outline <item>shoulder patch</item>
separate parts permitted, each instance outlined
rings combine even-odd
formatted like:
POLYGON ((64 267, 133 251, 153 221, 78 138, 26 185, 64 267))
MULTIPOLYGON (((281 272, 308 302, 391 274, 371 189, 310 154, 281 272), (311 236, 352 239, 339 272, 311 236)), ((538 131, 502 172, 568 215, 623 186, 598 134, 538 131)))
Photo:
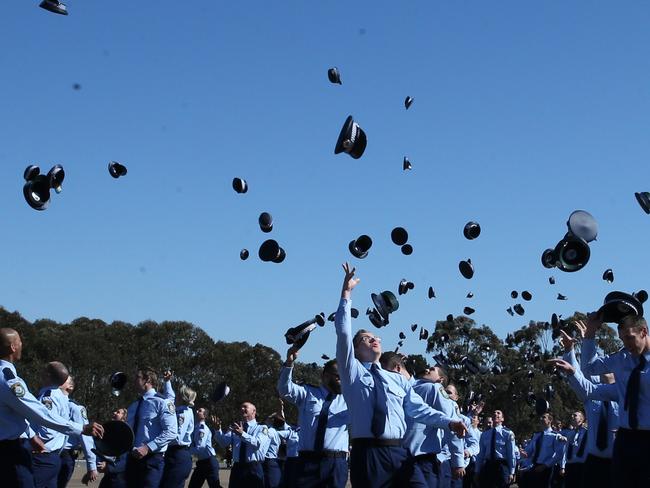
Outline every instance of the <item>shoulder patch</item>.
POLYGON ((267 426, 263 425, 261 430, 263 433, 263 434, 267 435, 269 434, 269 430, 267 426))
POLYGON ((7 367, 3 369, 3 374, 6 382, 16 378, 11 368, 7 367))
POLYGON ((450 398, 443 385, 440 385, 439 390, 440 394, 445 398, 448 399, 450 398))
POLYGON ((173 401, 168 401, 167 404, 168 409, 171 413, 175 413, 175 406, 173 401))
POLYGON ((201 430, 200 432, 199 430, 199 438, 201 441, 204 437, 205 435, 205 432, 201 430))
POLYGON ((510 438, 513 442, 515 439, 515 437, 514 432, 511 431, 509 434, 510 436, 510 438))
POLYGON ((47 397, 43 397, 41 401, 45 406, 48 410, 52 410, 53 406, 53 403, 51 398, 47 397))
POLYGON ((84 406, 79 406, 79 408, 81 415, 84 420, 88 420, 87 412, 84 406))
POLYGON ((178 426, 180 427, 181 426, 184 424, 185 418, 183 414, 182 413, 177 415, 178 426))
POLYGON ((21 398, 25 396, 26 392, 25 388, 24 387, 20 382, 16 382, 10 387, 13 393, 17 398, 21 398))

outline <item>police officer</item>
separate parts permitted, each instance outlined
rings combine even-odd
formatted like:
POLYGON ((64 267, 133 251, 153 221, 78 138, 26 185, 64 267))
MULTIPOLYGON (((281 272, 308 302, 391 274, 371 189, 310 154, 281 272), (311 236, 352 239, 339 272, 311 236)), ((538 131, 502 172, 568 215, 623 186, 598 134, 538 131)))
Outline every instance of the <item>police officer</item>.
POLYGON ((192 470, 192 459, 190 448, 194 426, 194 414, 192 409, 196 396, 196 392, 190 388, 184 385, 180 388, 180 396, 177 400, 171 383, 173 375, 171 371, 164 371, 163 376, 164 382, 163 397, 176 403, 175 407, 178 430, 176 438, 170 442, 164 457, 165 458, 163 475, 161 483, 161 488, 183 488, 187 479, 190 475, 192 470))
POLYGON ((336 361, 332 359, 324 364, 320 386, 298 385, 292 381, 293 364, 298 356, 298 348, 292 347, 287 352, 287 356, 278 381, 277 388, 281 397, 295 405, 299 412, 298 418, 300 435, 298 442, 299 458, 296 469, 296 484, 291 486, 330 486, 334 488, 344 488, 348 478, 347 454, 349 443, 348 429, 349 417, 347 405, 341 393, 341 384, 336 361))
POLYGON ((60 417, 53 411, 49 410, 30 393, 25 383, 17 374, 14 363, 21 358, 23 345, 19 334, 12 328, 0 328, 0 395, 0 470, 3 486, 11 488, 33 487, 34 483, 32 463, 32 447, 40 451, 46 448, 30 428, 29 424, 45 426, 68 435, 77 435, 82 433, 102 437, 103 427, 95 423, 83 425, 72 422, 69 418, 60 417))
POLYGON ((223 432, 219 418, 215 420, 216 431, 214 435, 216 440, 224 447, 232 442, 234 463, 231 471, 229 484, 229 488, 264 488, 263 462, 270 442, 267 427, 263 424, 258 424, 256 420, 256 406, 249 402, 244 402, 240 408, 242 421, 233 423, 228 431, 223 432))
POLYGON ((158 376, 155 370, 149 367, 145 367, 138 370, 135 377, 134 387, 141 396, 128 407, 128 422, 134 433, 134 447, 127 459, 126 470, 127 487, 132 488, 158 488, 162 477, 164 466, 164 454, 168 447, 169 443, 177 437, 178 425, 175 413, 174 402, 157 394, 158 376))
POLYGON ((561 434, 554 432, 551 428, 553 417, 551 413, 544 413, 540 418, 540 423, 543 430, 535 433, 533 437, 524 450, 519 451, 522 456, 530 459, 531 463, 531 467, 528 471, 523 472, 519 484, 520 488, 544 488, 548 487, 552 474, 552 467, 561 460, 563 453, 566 440, 561 434))
POLYGON ((476 465, 476 470, 479 475, 479 484, 480 488, 497 487, 506 487, 514 481, 516 462, 515 456, 516 446, 514 433, 503 425, 505 418, 502 410, 495 410, 492 417, 493 421, 493 427, 483 432, 480 437, 480 447, 476 465))
MULTIPOLYGON (((33 454, 34 484, 36 488, 57 488, 58 476, 61 466, 61 459, 60 454, 66 442, 66 435, 42 425, 32 423, 32 428, 45 445, 47 451, 33 454)), ((41 381, 45 386, 40 390, 38 398, 46 408, 62 418, 71 418, 68 396, 62 392, 60 388, 66 381, 69 375, 68 368, 57 360, 46 364, 41 373, 41 381)))
POLYGON ((618 395, 619 413, 619 425, 613 449, 613 467, 614 477, 621 486, 631 487, 650 486, 650 467, 647 461, 647 453, 650 449, 650 339, 647 322, 643 317, 630 315, 622 319, 618 327, 618 334, 625 347, 617 352, 603 357, 597 357, 595 339, 596 332, 603 322, 597 313, 590 313, 587 318, 585 337, 582 348, 581 366, 585 375, 595 375, 605 373, 614 373, 618 395))
MULTIPOLYGON (((123 454, 118 456, 113 463, 103 462, 98 462, 97 464, 98 470, 104 474, 99 484, 99 488, 126 488, 126 461, 129 454, 123 454)), ((126 422, 128 418, 128 413, 126 408, 119 408, 112 412, 111 420, 126 422)))
POLYGON ((384 486, 400 482, 405 473, 402 468, 408 452, 402 445, 402 439, 406 431, 406 417, 411 417, 419 422, 441 428, 448 426, 463 437, 467 429, 461 421, 456 421, 427 405, 402 375, 384 371, 378 363, 382 351, 380 338, 362 329, 352 336, 351 327, 351 291, 360 281, 354 277, 355 270, 346 263, 343 267, 345 274, 340 301, 335 320, 337 339, 337 350, 336 354, 343 394, 349 409, 351 422, 350 430, 352 442, 350 479, 353 487, 384 486))
POLYGON ((463 479, 463 488, 471 488, 477 486, 476 465, 478 457, 480 453, 480 438, 482 433, 479 429, 479 424, 480 420, 478 411, 471 412, 471 424, 468 430, 468 436, 472 437, 476 445, 475 452, 474 454, 470 453, 469 459, 465 469, 466 473, 463 479))
POLYGON ((282 470, 278 459, 278 455, 281 444, 281 438, 279 432, 284 426, 284 419, 279 418, 278 414, 275 413, 268 417, 265 423, 268 429, 268 435, 270 439, 269 446, 267 450, 263 464, 264 478, 265 488, 279 488, 282 477, 282 470))
POLYGON ((201 488, 206 480, 209 488, 220 488, 219 471, 219 465, 216 457, 216 453, 212 444, 212 432, 206 423, 209 412, 204 408, 198 408, 196 412, 196 421, 195 428, 192 434, 191 454, 197 457, 196 465, 189 482, 189 488, 201 488))
MULTIPOLYGON (((57 484, 58 488, 65 488, 67 485, 73 473, 77 456, 77 450, 80 446, 83 449, 87 470, 83 478, 89 482, 93 482, 97 480, 98 474, 96 463, 96 456, 92 451, 94 444, 92 437, 80 435, 78 436, 68 436, 60 455, 61 459, 61 466, 59 471, 57 484)), ((75 385, 73 377, 69 375, 65 383, 60 387, 63 394, 69 398, 70 419, 74 422, 82 424, 88 421, 87 411, 84 406, 78 404, 68 397, 74 392, 75 385)))
POLYGON ((586 449, 587 445, 588 432, 584 424, 584 414, 580 411, 576 411, 572 413, 571 421, 572 429, 568 436, 563 455, 561 466, 564 471, 565 485, 570 488, 583 486, 583 477, 584 465, 587 455, 586 449))

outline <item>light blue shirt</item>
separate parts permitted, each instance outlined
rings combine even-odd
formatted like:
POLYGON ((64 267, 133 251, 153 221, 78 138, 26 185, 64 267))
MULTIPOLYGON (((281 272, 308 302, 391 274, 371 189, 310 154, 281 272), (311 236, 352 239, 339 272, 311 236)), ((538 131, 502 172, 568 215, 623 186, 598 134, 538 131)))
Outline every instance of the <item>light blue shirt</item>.
POLYGON ((281 443, 281 440, 277 430, 272 427, 268 427, 268 435, 270 439, 270 443, 265 456, 265 459, 277 459, 278 455, 278 451, 281 443))
MULTIPOLYGON (((443 450, 443 445, 448 444, 449 448, 444 457, 446 459, 451 457, 453 467, 459 467, 464 465, 464 442, 450 431, 447 424, 439 433, 439 428, 428 426, 407 417, 407 430, 403 444, 413 456, 424 454, 439 453, 443 450)), ((457 403, 450 399, 442 384, 424 380, 415 380, 413 389, 427 405, 453 419, 461 420, 457 413, 457 403)))
POLYGON ((15 367, 11 362, 0 360, 0 368, 2 372, 0 376, 0 440, 15 440, 22 436, 31 438, 35 434, 29 431, 28 421, 33 425, 39 425, 51 428, 68 435, 81 434, 84 425, 73 422, 67 417, 62 417, 47 408, 30 393, 25 382, 17 375, 15 367))
POLYGON ((204 421, 200 421, 192 433, 192 442, 190 450, 191 454, 197 456, 198 460, 202 460, 207 459, 216 455, 216 453, 212 445, 212 433, 204 421))
MULTIPOLYGON (((73 435, 68 437, 64 446, 64 449, 75 449, 81 445, 86 463, 88 471, 93 471, 97 469, 96 464, 96 455, 91 451, 95 446, 93 438, 91 436, 81 435, 73 435)), ((86 408, 69 399, 70 417, 71 420, 77 423, 84 424, 88 423, 88 418, 86 408)))
MULTIPOLYGON (((343 394, 349 409, 351 424, 350 428, 351 438, 373 438, 371 426, 374 408, 373 402, 375 386, 373 376, 369 369, 372 363, 362 363, 354 357, 351 326, 351 300, 341 299, 335 318, 335 325, 337 336, 337 345, 336 354, 339 372, 341 379, 343 394)), ((452 419, 427 405, 415 391, 409 382, 400 374, 384 371, 380 366, 379 371, 385 385, 387 401, 387 415, 384 432, 381 439, 402 439, 406 432, 406 417, 410 417, 419 422, 439 428, 447 427, 452 419)))
POLYGON ((536 432, 531 440, 527 445, 525 449, 531 462, 534 455, 537 440, 540 435, 543 435, 541 446, 541 451, 538 456, 536 463, 545 465, 548 467, 552 467, 557 463, 561 462, 563 455, 564 447, 566 443, 565 438, 558 433, 553 431, 551 428, 547 428, 543 433, 536 432))
MULTIPOLYGON (((44 406, 49 410, 55 413, 58 417, 71 419, 71 416, 68 397, 60 390, 58 386, 43 387, 39 393, 39 399, 44 406)), ((42 440, 48 452, 58 452, 63 449, 67 439, 67 435, 59 432, 48 427, 36 424, 30 425, 34 431, 42 440)))
MULTIPOLYGON (((194 414, 192 410, 189 406, 184 405, 175 407, 178 429, 177 437, 169 445, 190 446, 192 439, 192 434, 194 430, 194 414)), ((162 394, 163 397, 174 401, 176 396, 170 381, 164 381, 164 390, 162 394)))
POLYGON ((264 460, 271 440, 268 434, 268 427, 263 424, 258 424, 255 419, 247 422, 248 426, 247 431, 240 436, 231 431, 223 432, 219 430, 215 432, 215 438, 224 448, 232 443, 233 449, 233 460, 238 463, 240 446, 242 442, 246 444, 246 462, 260 462, 264 460))
POLYGON ((588 454, 603 458, 611 459, 613 454, 613 447, 615 436, 615 432, 619 424, 619 404, 615 401, 611 401, 611 399, 618 400, 618 391, 615 384, 606 384, 596 385, 585 377, 579 369, 576 369, 576 373, 568 377, 570 387, 584 404, 588 425, 587 450, 588 454), (601 451, 596 444, 598 429, 601 413, 603 403, 607 403, 607 448, 601 451))
MULTIPOLYGON (((619 412, 619 427, 630 429, 628 413, 624 408, 626 392, 629 378, 633 369, 639 364, 639 357, 633 357, 626 349, 622 349, 615 353, 597 358, 595 339, 584 339, 582 346, 582 353, 581 362, 584 375, 593 375, 613 372, 615 376, 615 383, 618 394, 619 412)), ((638 430, 650 430, 650 352, 645 352, 644 356, 647 362, 644 368, 641 372, 640 379, 638 418, 638 430)))
POLYGON ((300 427, 296 427, 285 424, 285 428, 278 432, 281 438, 285 440, 286 444, 286 458, 298 457, 299 453, 300 427))
MULTIPOLYGON (((315 447, 316 433, 320 413, 327 397, 330 393, 328 389, 323 386, 297 385, 292 381, 292 368, 282 367, 277 386, 278 391, 281 397, 294 404, 298 408, 300 433, 298 449, 302 451, 313 451, 315 447)), ((330 405, 324 439, 323 450, 348 451, 349 443, 348 427, 349 421, 349 414, 347 405, 343 396, 339 394, 335 396, 330 405)))
POLYGON ((563 452, 563 457, 560 465, 563 470, 566 464, 573 464, 584 463, 588 454, 586 441, 590 438, 587 434, 587 429, 583 426, 571 431, 567 438, 563 452), (580 456, 580 446, 584 444, 584 448, 580 456), (584 439, 586 435, 588 439, 584 439))
POLYGON ((477 458, 476 469, 478 473, 487 461, 492 460, 506 460, 511 475, 515 473, 516 461, 516 446, 514 433, 503 425, 499 425, 483 432, 480 436, 480 442, 479 453, 477 458), (492 453, 492 440, 493 432, 495 432, 495 449, 492 453))
MULTIPOLYGON (((143 401, 140 408, 138 426, 137 432, 134 432, 135 436, 134 448, 140 447, 146 444, 152 453, 161 453, 166 451, 170 442, 177 438, 178 430, 178 426, 175 411, 174 401, 169 399, 165 399, 158 395, 152 387, 142 395, 143 401)), ((137 400, 128 407, 128 422, 132 430, 135 424, 135 419, 138 402, 137 400)))

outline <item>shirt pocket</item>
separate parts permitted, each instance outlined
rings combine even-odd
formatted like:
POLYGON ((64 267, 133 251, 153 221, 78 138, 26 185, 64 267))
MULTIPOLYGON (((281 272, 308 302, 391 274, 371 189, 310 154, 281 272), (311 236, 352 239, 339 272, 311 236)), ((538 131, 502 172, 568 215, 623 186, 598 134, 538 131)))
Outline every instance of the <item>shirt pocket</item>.
POLYGON ((398 386, 390 384, 386 387, 389 398, 391 396, 398 400, 397 401, 401 402, 406 395, 406 393, 403 389, 398 386))

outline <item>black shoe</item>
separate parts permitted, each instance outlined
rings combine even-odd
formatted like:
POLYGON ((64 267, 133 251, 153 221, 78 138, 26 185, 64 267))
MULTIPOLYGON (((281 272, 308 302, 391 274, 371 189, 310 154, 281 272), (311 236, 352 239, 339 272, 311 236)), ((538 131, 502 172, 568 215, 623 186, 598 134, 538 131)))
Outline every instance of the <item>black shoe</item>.
POLYGON ((57 0, 43 0, 39 6, 42 8, 54 13, 64 15, 68 15, 67 8, 65 5, 57 0))

